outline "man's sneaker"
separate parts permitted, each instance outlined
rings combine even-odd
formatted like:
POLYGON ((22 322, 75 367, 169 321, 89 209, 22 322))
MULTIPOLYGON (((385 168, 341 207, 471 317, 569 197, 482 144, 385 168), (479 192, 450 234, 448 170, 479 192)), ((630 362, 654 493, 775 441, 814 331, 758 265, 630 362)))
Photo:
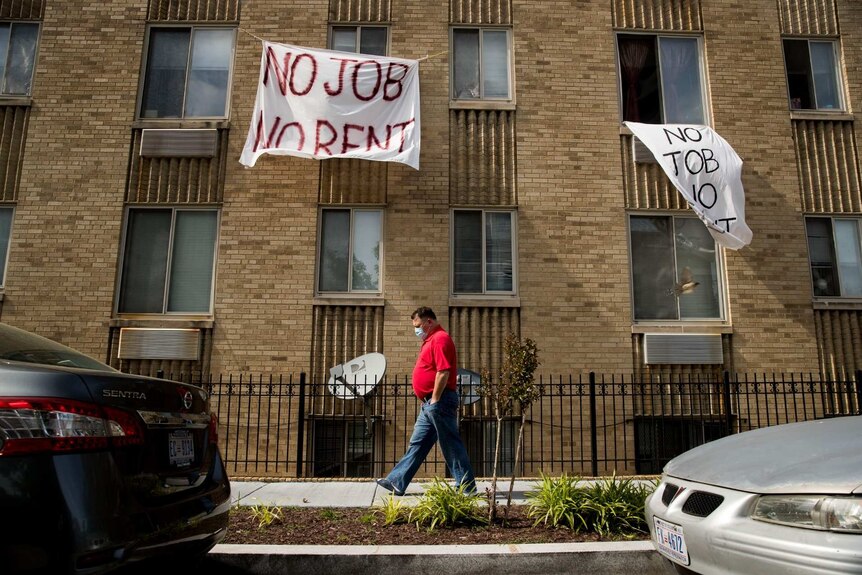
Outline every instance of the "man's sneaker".
POLYGON ((387 479, 383 478, 376 480, 377 485, 388 491, 392 492, 395 496, 404 496, 404 491, 398 491, 392 483, 387 479))

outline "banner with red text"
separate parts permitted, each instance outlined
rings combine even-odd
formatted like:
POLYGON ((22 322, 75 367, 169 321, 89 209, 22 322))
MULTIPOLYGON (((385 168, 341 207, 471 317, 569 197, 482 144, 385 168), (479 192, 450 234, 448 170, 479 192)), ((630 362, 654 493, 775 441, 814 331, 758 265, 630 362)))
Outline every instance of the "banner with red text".
POLYGON ((251 168, 262 154, 287 155, 320 159, 341 157, 400 162, 419 170, 420 139, 419 61, 365 55, 264 42, 255 107, 240 163, 251 168))
POLYGON ((745 204, 744 191, 741 178, 742 160, 725 140, 708 126, 680 124, 647 124, 631 122, 623 122, 632 132, 651 152, 668 177, 690 206, 706 225, 708 230, 717 243, 727 248, 737 250, 751 243, 753 235, 745 220, 745 204))

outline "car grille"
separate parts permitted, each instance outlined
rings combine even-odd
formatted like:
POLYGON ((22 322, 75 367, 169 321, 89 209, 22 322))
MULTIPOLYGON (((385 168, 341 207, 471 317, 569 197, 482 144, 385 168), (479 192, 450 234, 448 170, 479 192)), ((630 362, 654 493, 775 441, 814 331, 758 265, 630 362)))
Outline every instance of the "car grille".
POLYGON ((694 491, 688 497, 683 506, 682 511, 687 514, 700 517, 705 517, 712 513, 723 501, 723 496, 701 491, 694 491))
POLYGON ((662 493, 662 502, 666 507, 670 504, 676 495, 679 489, 679 486, 669 483, 667 483, 662 493))

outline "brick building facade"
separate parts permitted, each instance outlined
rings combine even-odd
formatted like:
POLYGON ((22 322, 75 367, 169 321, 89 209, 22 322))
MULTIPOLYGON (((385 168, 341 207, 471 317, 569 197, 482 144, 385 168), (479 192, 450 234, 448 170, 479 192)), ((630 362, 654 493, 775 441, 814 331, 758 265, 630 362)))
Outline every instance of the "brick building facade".
POLYGON ((806 371, 841 377, 862 367, 862 188, 854 106, 862 93, 862 4, 854 0, 584 0, 566 2, 510 0, 245 0, 1 0, 0 21, 8 35, 0 148, 0 244, 6 241, 0 320, 38 332, 133 372, 276 373, 304 371, 324 379, 330 367, 363 353, 384 352, 390 373, 409 374, 418 347, 408 319, 418 304, 432 306, 457 343, 463 368, 499 370, 504 336, 510 331, 538 342, 542 369, 550 373, 714 373, 728 371, 806 371), (422 169, 392 163, 265 156, 250 170, 238 163, 254 106, 262 39, 325 49, 351 39, 421 63, 422 169), (640 157, 623 120, 710 124, 745 160, 746 216, 755 240, 739 252, 715 247, 657 164, 640 157), (325 219, 352 222, 344 249, 360 249, 358 231, 368 215, 378 228, 372 283, 358 287, 353 269, 324 272, 325 219), (672 293, 693 248, 692 266, 701 266, 698 304, 672 293), (216 90, 199 103, 196 85, 216 90), (476 91, 461 91, 474 76, 481 81, 476 91), (174 59, 178 45, 191 56, 174 59))

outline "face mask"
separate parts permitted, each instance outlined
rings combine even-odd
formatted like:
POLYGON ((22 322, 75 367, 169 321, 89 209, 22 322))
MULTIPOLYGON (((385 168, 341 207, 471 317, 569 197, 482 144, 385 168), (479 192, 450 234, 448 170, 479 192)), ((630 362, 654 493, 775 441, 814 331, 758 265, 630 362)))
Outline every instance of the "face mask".
POLYGON ((424 340, 427 336, 427 334, 421 326, 419 327, 414 327, 416 336, 422 340, 424 340))

